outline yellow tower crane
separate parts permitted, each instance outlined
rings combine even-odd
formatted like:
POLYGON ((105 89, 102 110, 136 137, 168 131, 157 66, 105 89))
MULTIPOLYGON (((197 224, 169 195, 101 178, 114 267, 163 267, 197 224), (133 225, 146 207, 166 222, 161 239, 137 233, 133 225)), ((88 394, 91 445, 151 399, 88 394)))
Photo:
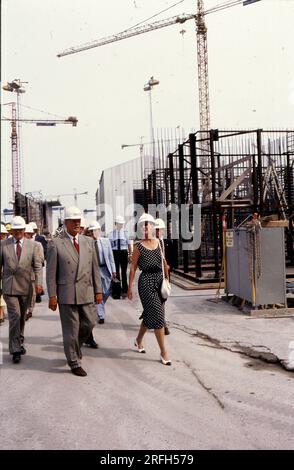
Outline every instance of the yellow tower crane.
POLYGON ((207 32, 207 28, 205 22, 205 16, 209 14, 227 9, 240 4, 247 5, 261 0, 230 0, 206 10, 204 10, 204 0, 197 0, 197 14, 184 14, 136 27, 132 27, 122 32, 81 45, 77 46, 71 47, 58 54, 57 57, 61 57, 99 47, 115 42, 176 24, 182 24, 191 19, 195 19, 197 35, 197 52, 198 74, 199 102, 199 114, 200 130, 206 132, 210 130, 210 114, 209 93, 208 70, 207 32))

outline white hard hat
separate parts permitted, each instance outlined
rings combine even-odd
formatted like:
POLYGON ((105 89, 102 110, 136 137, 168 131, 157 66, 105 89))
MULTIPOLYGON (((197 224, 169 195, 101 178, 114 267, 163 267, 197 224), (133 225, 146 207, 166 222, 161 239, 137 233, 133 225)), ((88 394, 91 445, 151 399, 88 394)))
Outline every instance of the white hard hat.
POLYGON ((38 229, 37 224, 34 222, 29 222, 29 223, 33 229, 33 230, 38 229))
POLYGON ((94 230, 101 229, 100 223, 96 221, 91 221, 88 227, 89 232, 90 230, 94 230))
POLYGON ((115 221, 115 222, 120 224, 124 224, 125 222, 124 218, 121 216, 116 216, 115 221))
POLYGON ((138 225, 146 222, 150 223, 155 224, 155 220, 153 216, 152 215, 147 213, 143 213, 139 219, 138 221, 138 225))
POLYGON ((29 233, 33 234, 34 232, 34 230, 33 223, 28 223, 30 224, 26 224, 25 229, 25 233, 29 233))
POLYGON ((6 228, 2 223, 1 225, 1 232, 0 233, 3 234, 7 234, 8 232, 6 228))
POLYGON ((11 229, 16 229, 14 230, 20 229, 18 230, 25 229, 26 223, 24 219, 20 216, 14 216, 11 222, 11 229))
POLYGON ((67 209, 66 207, 64 220, 82 220, 82 214, 79 208, 75 207, 76 206, 72 206, 68 208, 67 209))
POLYGON ((163 220, 164 219, 158 218, 156 219, 155 220, 155 228, 158 229, 164 229, 166 228, 165 223, 163 220))

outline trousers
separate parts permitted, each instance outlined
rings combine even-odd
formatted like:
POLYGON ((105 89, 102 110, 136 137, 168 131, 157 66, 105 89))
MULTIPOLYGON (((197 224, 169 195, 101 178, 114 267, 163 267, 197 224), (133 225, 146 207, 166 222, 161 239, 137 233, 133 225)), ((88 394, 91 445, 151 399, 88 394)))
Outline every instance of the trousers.
POLYGON ((83 343, 87 341, 96 323, 96 310, 93 302, 92 304, 77 305, 59 304, 59 309, 62 328, 64 350, 67 362, 71 369, 80 367, 81 363, 81 347, 83 343))
POLYGON ((3 296, 5 301, 7 305, 7 309, 9 322, 9 350, 10 354, 18 353, 21 351, 21 347, 24 341, 24 336, 25 318, 28 301, 28 296, 13 296, 4 294, 3 296))

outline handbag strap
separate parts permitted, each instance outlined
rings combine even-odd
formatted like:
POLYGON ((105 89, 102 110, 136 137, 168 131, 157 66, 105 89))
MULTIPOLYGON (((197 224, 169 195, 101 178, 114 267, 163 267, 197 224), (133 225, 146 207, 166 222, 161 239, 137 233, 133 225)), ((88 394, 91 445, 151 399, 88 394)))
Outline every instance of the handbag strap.
POLYGON ((163 279, 167 278, 165 276, 164 265, 164 261, 165 259, 161 245, 160 238, 159 241, 159 245, 161 254, 162 268, 163 279))

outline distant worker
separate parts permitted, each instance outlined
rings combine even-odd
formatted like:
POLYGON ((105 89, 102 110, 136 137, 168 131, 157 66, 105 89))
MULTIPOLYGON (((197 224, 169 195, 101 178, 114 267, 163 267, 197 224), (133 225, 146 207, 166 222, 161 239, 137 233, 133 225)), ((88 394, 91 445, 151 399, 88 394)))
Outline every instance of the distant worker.
POLYGON ((102 289, 101 280, 96 252, 93 240, 80 234, 80 223, 82 215, 78 207, 70 207, 65 211, 64 228, 64 233, 50 241, 48 249, 46 278, 49 298, 49 309, 55 311, 58 304, 62 328, 64 349, 68 364, 73 374, 82 377, 88 375, 81 365, 82 354, 81 347, 88 339, 96 322, 96 311, 94 303, 100 303, 102 299, 102 289))
MULTIPOLYGON (((47 241, 45 237, 44 236, 39 234, 38 228, 36 223, 34 222, 30 222, 30 224, 33 228, 34 231, 33 240, 38 242, 42 245, 44 253, 44 258, 46 261, 47 255, 47 241)), ((40 303, 42 300, 41 296, 44 295, 44 291, 40 292, 42 293, 36 295, 36 303, 40 303)), ((44 261, 43 263, 43 267, 45 265, 44 261)))
POLYGON ((31 225, 34 231, 33 240, 41 243, 42 246, 44 251, 44 256, 46 260, 47 254, 47 243, 48 245, 46 238, 42 235, 39 234, 38 228, 36 223, 34 222, 30 222, 29 224, 31 225))
POLYGON ((85 235, 86 222, 84 217, 82 215, 80 226, 80 233, 81 235, 85 235))
POLYGON ((24 331, 26 310, 31 287, 31 275, 33 270, 36 278, 36 293, 42 292, 42 261, 39 256, 36 246, 24 237, 25 225, 25 221, 21 216, 16 216, 12 219, 11 226, 12 237, 6 239, 1 242, 0 270, 3 287, 3 294, 7 307, 9 322, 9 350, 15 364, 19 363, 22 355, 26 353, 24 346, 24 331))
POLYGON ((165 223, 163 219, 157 218, 155 221, 156 238, 160 239, 162 243, 162 247, 165 255, 165 258, 169 267, 169 273, 174 270, 175 263, 174 265, 173 246, 173 241, 169 239, 165 236, 166 227, 165 223))
POLYGON ((131 240, 129 240, 127 232, 124 228, 125 221, 122 216, 117 216, 115 220, 115 229, 109 234, 109 238, 113 252, 116 269, 116 276, 119 281, 122 281, 122 298, 126 298, 128 290, 127 274, 128 262, 131 262, 132 254, 132 244, 131 240))
MULTIPOLYGON (((30 294, 28 300, 27 310, 25 320, 30 320, 28 319, 32 317, 33 310, 35 305, 36 299, 35 283, 36 279, 34 271, 32 271, 31 280, 31 285, 30 294)), ((26 224, 24 236, 33 243, 36 244, 36 248, 38 251, 39 256, 42 263, 43 266, 44 264, 44 252, 43 247, 41 243, 33 240, 34 230, 32 225, 30 224, 26 224)))

